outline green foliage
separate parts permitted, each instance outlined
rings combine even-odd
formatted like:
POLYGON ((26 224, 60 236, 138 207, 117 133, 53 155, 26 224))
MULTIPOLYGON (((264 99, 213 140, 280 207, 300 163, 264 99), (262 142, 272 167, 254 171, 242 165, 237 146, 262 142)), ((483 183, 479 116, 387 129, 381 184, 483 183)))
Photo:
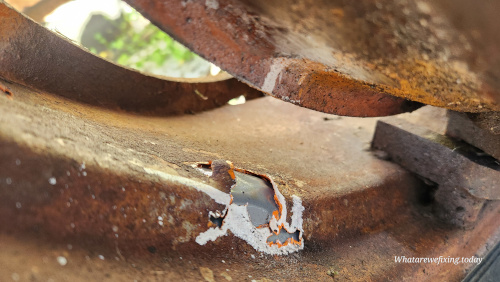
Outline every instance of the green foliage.
MULTIPOLYGON (((131 24, 142 17, 137 11, 123 13, 119 21, 112 21, 119 31, 111 40, 107 39, 100 33, 95 34, 95 38, 98 42, 107 47, 107 50, 100 52, 98 55, 123 65, 134 68, 141 69, 146 62, 153 62, 160 66, 169 58, 174 58, 181 64, 189 60, 193 59, 196 55, 173 39, 154 25, 149 23, 138 33, 131 24)), ((95 48, 91 48, 91 52, 97 53, 95 48)))

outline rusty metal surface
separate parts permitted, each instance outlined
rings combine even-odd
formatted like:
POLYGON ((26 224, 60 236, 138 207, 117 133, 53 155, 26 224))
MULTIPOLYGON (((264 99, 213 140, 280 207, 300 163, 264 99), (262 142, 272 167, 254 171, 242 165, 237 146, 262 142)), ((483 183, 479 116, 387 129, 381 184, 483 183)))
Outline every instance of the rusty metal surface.
POLYGON ((460 187, 445 184, 443 185, 439 185, 433 195, 433 203, 432 207, 434 212, 440 219, 453 225, 468 228, 475 225, 483 208, 487 202, 487 200, 478 198, 470 194, 467 190, 460 187))
POLYGON ((413 172, 438 184, 466 190, 472 195, 480 199, 500 200, 500 185, 498 181, 500 177, 500 164, 492 157, 486 156, 470 145, 432 131, 423 126, 410 123, 397 118, 389 118, 378 121, 372 144, 373 148, 387 152, 392 160, 413 172))
POLYGON ((467 116, 475 125, 476 126, 489 132, 495 135, 500 135, 500 112, 489 112, 487 113, 468 113, 467 116))
MULTIPOLYGON (((376 152, 381 156, 400 165, 425 178, 429 186, 423 196, 431 205, 433 212, 442 220, 457 226, 469 228, 475 224, 481 211, 489 199, 497 199, 500 187, 497 183, 499 168, 499 164, 492 158, 470 145, 442 135, 428 128, 430 123, 418 121, 414 124, 395 118, 382 120, 378 122, 372 145, 374 149, 383 150, 387 155, 376 152)), ((461 117, 465 114, 448 111, 449 115, 448 125, 446 131, 448 135, 450 128, 459 128, 466 125, 463 121, 453 116, 454 115, 461 117)), ((444 133, 443 129, 436 129, 440 133, 444 133)), ((470 120, 466 119, 467 123, 472 124, 470 120)))
MULTIPOLYGON (((478 126, 479 125, 469 118, 466 114, 451 111, 448 112, 449 120, 446 132, 446 134, 460 140, 462 140, 482 150, 487 154, 495 158, 500 161, 500 135, 492 133, 493 127, 490 126, 489 129, 485 129, 478 126)), ((495 124, 500 127, 500 122, 495 124)))
MULTIPOLYGON (((18 85, 2 82, 13 93, 13 97, 0 93, 0 263, 0 280, 10 279, 13 274, 40 279, 82 280, 123 280, 124 276, 145 279, 200 281, 211 272, 217 282, 228 275, 235 281, 257 279, 282 280, 327 280, 333 272, 339 280, 436 279, 460 280, 471 265, 442 265, 396 264, 393 256, 482 256, 484 247, 496 242, 500 207, 497 203, 487 203, 483 208, 474 227, 467 230, 444 227, 427 208, 420 204, 418 195, 423 184, 404 169, 375 157, 367 149, 377 119, 341 118, 307 110, 268 98, 257 99, 238 106, 228 106, 197 115, 165 118, 140 116, 77 103, 60 97, 34 92, 18 85), (194 238, 210 226, 209 211, 222 208, 204 194, 175 180, 179 176, 201 184, 210 184, 209 180, 192 167, 193 163, 215 159, 232 160, 235 167, 267 175, 274 181, 290 207, 291 195, 299 195, 304 206, 304 250, 285 256, 272 256, 257 252, 244 241, 232 235, 224 236, 201 247, 194 238), (67 258, 67 265, 58 264, 57 256, 67 258), (170 177, 161 177, 147 171, 159 171, 170 177)), ((440 114, 423 109, 405 118, 440 122, 440 114)))
POLYGON ((257 1, 235 0, 181 1, 125 0, 146 17, 188 47, 238 78, 267 93, 298 105, 329 113, 357 116, 387 115, 409 110, 409 104, 393 96, 458 111, 475 112, 500 111, 500 67, 500 38, 497 31, 500 23, 495 12, 500 9, 500 4, 494 1, 475 3, 463 0, 418 1, 368 0, 351 2, 339 1, 257 1))
MULTIPOLYGON (((304 219, 304 237, 310 240, 323 241, 332 239, 330 231, 342 237, 382 224, 381 220, 406 205, 406 198, 411 196, 411 187, 415 187, 414 179, 393 165, 380 162, 362 150, 366 144, 361 141, 355 143, 336 135, 362 136, 365 141, 369 139, 374 120, 350 120, 338 125, 323 119, 324 115, 296 107, 272 100, 265 100, 255 104, 246 103, 246 112, 237 107, 225 107, 222 112, 198 116, 173 118, 166 120, 116 113, 112 111, 84 106, 47 95, 39 94, 27 101, 31 94, 14 85, 8 85, 15 95, 10 104, 2 104, 2 132, 17 139, 2 146, 3 155, 2 166, 10 169, 2 171, 2 178, 6 179, 11 168, 16 176, 10 179, 15 184, 26 172, 8 164, 15 164, 17 152, 26 150, 16 144, 33 144, 34 148, 45 147, 48 152, 56 152, 63 157, 47 156, 51 164, 39 163, 36 158, 29 164, 24 160, 19 160, 34 171, 39 166, 48 168, 36 174, 46 178, 25 188, 29 190, 37 189, 42 198, 46 189, 52 189, 48 179, 54 176, 57 180, 56 187, 63 190, 65 194, 56 193, 58 205, 38 201, 33 208, 41 214, 56 208, 65 209, 69 198, 78 199, 85 195, 85 207, 90 200, 96 210, 96 214, 116 213, 108 202, 99 200, 100 190, 92 193, 93 189, 107 189, 112 196, 120 192, 119 180, 112 176, 105 187, 100 186, 110 173, 106 169, 144 174, 144 168, 152 169, 195 179, 204 178, 184 163, 221 159, 235 161, 235 166, 271 176, 287 199, 293 194, 303 197, 304 206, 312 213, 310 219, 304 219), (325 213, 322 208, 327 201, 332 205, 344 205, 346 200, 351 207, 362 206, 356 213, 348 213, 341 209, 333 211, 320 222, 311 219, 325 213), (65 189, 65 184, 80 186, 77 181, 84 181, 84 191, 65 189), (15 106, 22 119, 13 119, 14 113, 8 115, 8 108, 15 106), (85 161, 86 176, 74 170, 85 161), (367 171, 359 171, 356 164, 362 163, 372 168, 367 171), (364 189, 370 187, 364 197, 351 195, 364 189), (55 108, 54 115, 46 115, 46 108, 55 108), (269 124, 267 120, 283 120, 280 124, 269 124), (63 159, 78 159, 77 164, 71 164, 63 159), (294 112, 295 119, 288 118, 289 112, 294 112), (263 144, 267 144, 264 150, 255 150, 263 144), (381 185, 386 189, 373 189, 381 185), (318 136, 317 140, 311 139, 314 134, 318 136), (33 109, 35 101, 39 110, 33 109), (405 189, 400 188, 401 183, 405 183, 405 189), (332 146, 332 142, 338 142, 338 146, 332 146), (351 127, 359 128, 352 133, 351 127), (23 123, 25 118, 31 123, 23 123)), ((49 229, 53 236, 65 234, 70 220, 85 231, 100 228, 98 219, 94 221, 84 215, 71 217, 54 212, 57 224, 49 229)), ((178 186, 154 175, 147 174, 142 183, 155 182, 154 186, 139 189, 146 192, 136 194, 146 210, 156 198, 142 200, 144 193, 149 193, 164 186, 178 186)), ((193 213, 198 219, 192 221, 204 220, 206 224, 195 228, 207 228, 209 206, 201 208, 206 214, 193 213)), ((126 224, 142 220, 143 212, 136 215, 127 215, 126 224)), ((99 237, 122 241, 127 237, 114 238, 114 233, 110 232, 106 235, 99 233, 99 237)), ((189 202, 201 201, 195 194, 182 194, 189 202)), ((76 213, 81 212, 80 206, 69 203, 76 213)), ((153 214, 146 218, 150 223, 159 215, 153 214)), ((165 237, 164 244, 172 244, 172 240, 165 237)), ((136 182, 126 184, 142 186, 136 182)), ((26 155, 36 155, 36 150, 26 155)), ((125 201, 136 203, 139 199, 125 201)), ((14 198, 9 197, 10 201, 15 204, 14 198)), ((197 245, 191 240, 188 245, 197 245)))
POLYGON ((7 80, 19 83, 40 91, 47 92, 94 105, 157 115, 165 115, 191 113, 211 109, 225 104, 228 100, 243 95, 250 99, 262 96, 260 92, 227 76, 199 79, 182 79, 154 77, 121 67, 95 56, 62 37, 46 29, 9 7, 4 1, 0 1, 0 76, 7 80))

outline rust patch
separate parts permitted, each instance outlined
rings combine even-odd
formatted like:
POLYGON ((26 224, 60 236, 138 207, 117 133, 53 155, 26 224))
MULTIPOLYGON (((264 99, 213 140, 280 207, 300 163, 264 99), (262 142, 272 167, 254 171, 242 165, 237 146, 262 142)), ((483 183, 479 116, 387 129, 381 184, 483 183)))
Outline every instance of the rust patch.
POLYGON ((322 2, 307 0, 296 1, 292 4, 286 1, 219 0, 210 2, 198 1, 172 1, 126 0, 134 7, 160 27, 197 53, 216 64, 236 77, 271 95, 304 107, 330 113, 354 116, 382 116, 413 110, 417 106, 404 99, 459 111, 472 112, 500 111, 500 93, 498 89, 500 37, 497 32, 500 22, 495 12, 500 8, 498 3, 485 3, 476 9, 467 1, 452 2, 448 0, 428 2, 375 1, 365 0, 348 3, 339 0, 322 2), (274 64, 292 59, 294 66, 285 69, 274 64))
POLYGON ((12 99, 13 95, 13 94, 7 86, 5 86, 1 81, 0 84, 0 90, 4 92, 8 97, 10 99, 12 99))
MULTIPOLYGON (((393 256, 420 257, 461 257, 482 256, 499 238, 494 235, 498 227, 499 204, 493 201, 487 202, 470 229, 452 228, 443 225, 427 208, 418 204, 416 194, 424 185, 401 167, 374 157, 365 149, 372 137, 376 119, 341 118, 325 119, 325 115, 267 97, 235 107, 225 107, 195 115, 166 118, 141 116, 94 107, 47 94, 40 94, 16 84, 7 84, 16 95, 15 101, 0 104, 0 240, 2 244, 0 280, 8 281, 15 272, 22 278, 44 280, 125 280, 135 276, 138 280, 201 281, 200 267, 210 267, 216 280, 225 279, 221 273, 230 274, 233 280, 260 279, 299 281, 332 279, 326 273, 332 268, 336 278, 348 280, 461 280, 470 266, 462 264, 397 264, 393 256), (201 247, 192 239, 206 230, 210 212, 223 209, 227 205, 216 205, 201 192, 145 173, 145 166, 206 184, 200 174, 185 163, 209 158, 232 159, 236 167, 251 168, 257 173, 271 176, 291 207, 291 194, 300 195, 304 206, 304 250, 287 256, 261 255, 237 236, 227 236, 201 247), (155 212, 171 209, 181 217, 171 225, 168 217, 155 212), (113 205, 129 207, 126 219, 113 205), (57 256, 65 256, 68 262, 63 268, 57 261, 57 256), (93 200, 87 185, 99 192, 93 200), (60 193, 65 184, 71 184, 67 192, 60 193), (134 232, 126 230, 137 221, 134 232), (150 224, 143 228, 143 215, 150 224), (163 230, 159 225, 158 216, 162 216, 163 230), (181 193, 171 198, 169 192, 181 193), (55 186, 48 181, 56 177, 55 186)), ((439 128, 446 124, 445 111, 430 106, 405 116, 439 128)))
POLYGON ((0 23, 0 76, 7 80, 21 84, 40 91, 59 95, 74 100, 97 106, 162 116, 197 112, 225 105, 231 99, 243 95, 248 99, 263 96, 260 92, 226 75, 221 75, 213 78, 191 79, 160 78, 124 68, 97 57, 62 37, 50 31, 27 18, 10 7, 4 2, 0 2, 0 15, 2 19, 0 23))

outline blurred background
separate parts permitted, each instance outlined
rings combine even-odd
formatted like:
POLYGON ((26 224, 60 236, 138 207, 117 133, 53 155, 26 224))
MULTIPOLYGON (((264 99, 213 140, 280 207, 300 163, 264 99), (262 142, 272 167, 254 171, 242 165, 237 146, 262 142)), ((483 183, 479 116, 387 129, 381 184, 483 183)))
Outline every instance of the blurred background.
POLYGON ((173 77, 195 78, 218 74, 220 69, 192 52, 160 30, 128 5, 120 0, 8 0, 7 3, 46 27, 66 37, 97 55, 101 57, 121 65, 152 74, 173 77))

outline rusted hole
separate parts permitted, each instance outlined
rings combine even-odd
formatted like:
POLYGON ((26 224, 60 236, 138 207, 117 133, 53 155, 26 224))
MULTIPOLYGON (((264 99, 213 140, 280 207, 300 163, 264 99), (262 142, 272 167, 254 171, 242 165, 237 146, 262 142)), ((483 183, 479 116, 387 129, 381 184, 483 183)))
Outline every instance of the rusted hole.
MULTIPOLYGON (((204 245, 207 241, 212 241, 230 231, 236 236, 242 238, 256 249, 271 254, 285 254, 303 249, 302 232, 302 213, 304 209, 299 197, 292 195, 293 202, 291 223, 286 222, 287 216, 286 202, 283 196, 279 191, 272 179, 265 175, 261 175, 247 170, 236 168, 231 162, 222 160, 215 160, 207 163, 199 163, 193 166, 205 175, 210 177, 210 183, 218 186, 218 190, 225 190, 220 188, 230 187, 229 199, 227 201, 227 207, 222 214, 218 211, 209 213, 209 230, 200 234, 196 240, 200 245, 204 245)), ((223 198, 221 195, 213 199, 223 198)))
POLYGON ((232 187, 231 192, 233 199, 233 203, 241 206, 246 205, 252 224, 256 227, 263 226, 267 226, 269 222, 272 218, 273 214, 279 211, 279 207, 274 198, 275 194, 270 182, 262 178, 240 172, 235 172, 236 178, 236 184, 232 187))
MULTIPOLYGON (((222 183, 222 186, 231 186, 230 193, 232 197, 232 203, 241 206, 246 206, 252 223, 256 227, 261 227, 268 226, 269 221, 272 219, 273 214, 279 214, 279 207, 275 199, 275 191, 270 182, 265 178, 255 174, 241 170, 242 171, 235 171, 228 166, 220 167, 227 163, 218 161, 214 161, 207 164, 198 164, 198 168, 205 174, 215 179, 224 179, 223 174, 234 175, 236 181, 226 180, 230 183, 222 183)), ((222 224, 223 217, 211 216, 210 221, 220 227, 222 224), (220 224, 217 222, 220 220, 220 224)))

